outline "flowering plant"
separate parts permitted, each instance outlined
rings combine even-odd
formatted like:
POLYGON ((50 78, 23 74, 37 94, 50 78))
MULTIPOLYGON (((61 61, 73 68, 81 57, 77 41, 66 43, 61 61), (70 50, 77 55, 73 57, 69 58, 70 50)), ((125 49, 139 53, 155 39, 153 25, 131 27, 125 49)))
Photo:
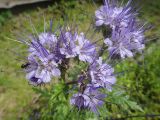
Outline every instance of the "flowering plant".
MULTIPOLYGON (((121 5, 118 0, 105 0, 103 5, 95 11, 95 23, 92 25, 96 32, 98 29, 102 34, 102 45, 98 45, 97 42, 93 42, 93 38, 89 38, 84 32, 78 31, 77 27, 70 26, 65 24, 59 27, 56 31, 52 32, 52 20, 50 23, 50 29, 41 33, 34 34, 29 36, 27 40, 20 40, 28 46, 28 55, 26 58, 26 63, 21 66, 26 73, 26 77, 29 83, 34 86, 42 86, 48 83, 51 83, 55 78, 58 79, 58 82, 53 82, 59 84, 63 84, 62 90, 67 91, 72 91, 67 93, 70 103, 73 107, 79 111, 82 111, 86 109, 91 111, 97 115, 101 115, 99 109, 104 105, 108 97, 108 93, 114 91, 114 86, 116 86, 117 78, 117 74, 114 69, 114 63, 123 59, 133 57, 138 53, 142 53, 142 52, 145 47, 145 30, 144 25, 141 25, 140 21, 137 16, 139 12, 132 7, 132 0, 129 0, 125 5, 123 4, 121 5), (70 70, 71 67, 74 66, 73 62, 79 65, 81 70, 70 80, 69 72, 75 72, 70 70)), ((138 106, 137 108, 141 110, 138 106)))

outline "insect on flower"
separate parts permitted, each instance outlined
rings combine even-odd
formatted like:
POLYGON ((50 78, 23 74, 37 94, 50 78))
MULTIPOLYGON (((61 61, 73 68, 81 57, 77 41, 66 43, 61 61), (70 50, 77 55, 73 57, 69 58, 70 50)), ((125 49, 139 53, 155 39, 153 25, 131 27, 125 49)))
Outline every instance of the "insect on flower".
POLYGON ((24 63, 26 64, 22 64, 21 67, 21 68, 25 68, 24 69, 28 67, 30 64, 31 63, 24 63))

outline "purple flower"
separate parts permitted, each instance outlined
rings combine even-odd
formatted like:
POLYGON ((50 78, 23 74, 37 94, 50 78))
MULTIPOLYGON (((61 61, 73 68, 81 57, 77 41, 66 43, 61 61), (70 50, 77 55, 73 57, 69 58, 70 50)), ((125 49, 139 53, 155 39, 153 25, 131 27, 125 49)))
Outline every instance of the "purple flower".
POLYGON ((136 52, 140 52, 144 49, 145 45, 144 44, 144 40, 145 36, 144 35, 144 31, 143 27, 138 27, 140 26, 136 25, 136 22, 133 18, 133 21, 132 19, 127 27, 119 28, 117 28, 112 31, 112 34, 110 38, 106 38, 104 42, 108 47, 109 54, 111 58, 118 56, 120 56, 122 58, 129 57, 133 57, 136 52))
POLYGON ((84 34, 85 33, 81 33, 78 37, 78 46, 76 47, 76 51, 79 56, 79 59, 82 61, 92 63, 94 58, 95 58, 96 54, 96 48, 94 44, 93 44, 87 39, 86 38, 84 34))
POLYGON ((27 80, 28 79, 30 84, 34 85, 38 85, 43 83, 43 81, 39 78, 37 78, 35 77, 36 71, 38 68, 38 63, 34 58, 30 56, 28 59, 28 63, 27 63, 22 66, 25 70, 25 72, 27 73, 26 76, 27 80))
POLYGON ((77 109, 79 109, 87 108, 87 103, 86 98, 89 96, 84 95, 81 93, 77 93, 76 95, 75 93, 72 97, 70 101, 71 105, 75 105, 75 106, 79 108, 77 109))
MULTIPOLYGON (((58 68, 58 64, 55 60, 55 56, 51 51, 49 44, 47 45, 44 44, 47 42, 42 41, 44 42, 34 39, 32 39, 31 43, 29 45, 29 51, 30 53, 28 57, 28 64, 29 64, 25 69, 25 70, 27 74, 26 76, 30 83, 36 85, 38 85, 42 83, 46 83, 50 82, 52 77, 54 76, 56 77, 61 75, 60 70, 58 68), (43 44, 39 43, 42 42, 43 44)), ((45 39, 46 41, 48 40, 46 39, 45 39)))
MULTIPOLYGON (((53 51, 53 49, 55 46, 57 42, 57 38, 54 34, 46 32, 45 33, 41 33, 37 36, 39 37, 29 36, 29 38, 31 41, 31 43, 37 46, 38 46, 38 42, 42 45, 44 45, 42 46, 46 48, 44 49, 51 51, 49 52, 53 51)), ((32 55, 37 54, 38 54, 38 51, 32 46, 34 45, 29 45, 30 48, 29 49, 30 54, 34 54, 32 55)))
POLYGON ((117 26, 122 27, 126 27, 128 24, 129 20, 135 17, 137 13, 135 12, 133 12, 133 8, 131 6, 132 0, 129 0, 127 4, 124 6, 119 5, 118 0, 105 0, 105 4, 104 5, 100 7, 101 8, 95 11, 96 21, 96 26, 108 25, 113 28, 115 28, 117 26))
POLYGON ((99 60, 98 60, 93 64, 90 66, 90 70, 91 82, 94 86, 95 87, 102 87, 108 89, 110 92, 112 89, 112 85, 114 85, 116 81, 116 79, 113 73, 114 73, 114 69, 109 65, 105 63, 102 62, 102 58, 100 56, 99 60))
POLYGON ((88 84, 83 92, 81 93, 74 94, 70 101, 71 105, 74 105, 80 109, 84 109, 87 108, 96 113, 98 113, 97 107, 102 106, 104 102, 103 103, 103 99, 107 96, 106 95, 99 92, 98 89, 99 88, 95 88, 90 84, 88 84))
POLYGON ((57 38, 54 34, 50 33, 45 32, 47 33, 42 33, 38 36, 39 38, 40 43, 44 45, 50 46, 55 43, 57 42, 57 38))
POLYGON ((61 54, 65 55, 66 57, 67 58, 71 58, 76 56, 77 55, 76 50, 76 46, 75 42, 77 41, 77 33, 74 33, 61 31, 60 36, 60 38, 59 38, 62 42, 62 47, 60 49, 61 54))

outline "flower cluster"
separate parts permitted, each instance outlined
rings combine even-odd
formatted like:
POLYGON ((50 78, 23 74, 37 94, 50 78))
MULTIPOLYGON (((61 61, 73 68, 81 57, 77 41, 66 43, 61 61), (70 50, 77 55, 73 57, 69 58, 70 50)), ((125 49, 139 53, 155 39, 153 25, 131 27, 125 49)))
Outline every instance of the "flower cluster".
MULTIPOLYGON (((104 5, 99 8, 101 9, 96 10, 95 13, 96 20, 95 25, 102 30, 106 28, 106 32, 109 26, 110 27, 112 31, 111 30, 111 35, 106 35, 110 37, 103 36, 105 37, 104 43, 108 46, 109 58, 114 59, 118 57, 123 58, 123 59, 127 57, 133 57, 136 52, 141 52, 144 48, 144 31, 143 26, 140 26, 138 22, 137 15, 137 11, 133 9, 131 5, 132 1, 133 0, 129 0, 127 4, 123 6, 118 3, 118 0, 105 0, 104 5)), ((103 62, 102 58, 98 56, 89 67, 88 71, 86 71, 86 76, 82 75, 79 82, 80 86, 80 92, 72 96, 71 103, 79 108, 88 108, 95 112, 97 112, 97 107, 102 105, 105 97, 106 96, 98 91, 102 88, 105 88, 106 90, 111 91, 112 87, 115 83, 116 82, 116 78, 114 74, 114 69, 109 65, 104 62, 103 62), (92 95, 92 93, 87 91, 93 91, 93 88, 96 94, 92 95), (81 84, 83 87, 84 83, 86 86, 81 89, 81 84), (87 84, 86 82, 87 79, 87 84), (96 97, 99 96, 98 98, 96 97)))
POLYGON ((65 64, 63 64, 67 59, 76 58, 78 58, 80 61, 88 63, 88 68, 85 72, 85 73, 81 74, 79 79, 77 80, 77 84, 79 84, 79 93, 75 94, 71 99, 71 103, 79 108, 90 108, 93 112, 97 111, 97 106, 99 106, 103 103, 103 99, 105 95, 99 92, 99 89, 104 88, 108 89, 106 90, 111 90, 112 85, 115 83, 116 79, 113 74, 114 70, 111 66, 104 63, 101 57, 98 57, 98 53, 97 53, 95 44, 91 43, 86 37, 84 33, 82 33, 78 34, 78 32, 66 30, 67 29, 60 29, 57 36, 56 34, 50 32, 42 33, 41 33, 37 36, 31 36, 29 37, 31 42, 26 42, 29 47, 28 51, 29 53, 27 60, 28 62, 24 65, 24 69, 27 74, 26 73, 26 78, 28 79, 30 84, 35 85, 39 85, 50 82, 53 77, 59 77, 63 71, 61 71, 60 66, 65 64))
POLYGON ((26 77, 32 85, 37 85, 50 82, 52 76, 60 76, 60 70, 58 69, 58 65, 61 60, 56 61, 57 56, 58 55, 54 54, 54 50, 51 47, 51 45, 54 45, 57 41, 57 40, 54 34, 47 33, 43 33, 36 37, 30 37, 31 41, 29 44, 28 42, 29 48, 28 52, 29 50, 28 62, 26 63, 25 70, 27 74, 26 77))
POLYGON ((37 85, 50 82, 52 77, 58 77, 62 74, 61 73, 59 66, 67 59, 75 57, 79 57, 79 60, 82 61, 91 63, 95 57, 96 53, 96 49, 95 45, 91 43, 87 38, 86 40, 84 33, 80 33, 80 35, 77 34, 77 32, 72 33, 71 31, 61 30, 59 30, 59 35, 56 36, 54 33, 42 33, 37 36, 30 36, 29 38, 31 42, 26 42, 29 47, 28 52, 29 50, 29 54, 27 59, 28 61, 24 66, 25 66, 25 70, 27 74, 26 77, 32 85, 37 85))
POLYGON ((101 56, 95 63, 90 66, 90 71, 91 81, 95 88, 96 87, 102 87, 108 89, 110 92, 111 90, 111 86, 115 84, 116 80, 115 76, 114 75, 114 69, 109 65, 105 63, 103 63, 101 56))
POLYGON ((132 0, 129 0, 127 4, 125 6, 121 6, 118 2, 118 0, 105 0, 104 3, 104 5, 100 7, 100 9, 95 11, 96 21, 96 26, 108 25, 113 28, 117 27, 115 26, 123 27, 127 26, 130 21, 130 19, 134 18, 136 15, 137 14, 131 6, 132 0))
MULTIPOLYGON (((78 30, 71 29, 67 26, 63 26, 54 33, 52 31, 40 33, 41 34, 30 36, 29 38, 29 42, 25 41, 29 48, 28 50, 29 54, 27 58, 27 63, 22 65, 26 73, 26 78, 28 79, 29 83, 36 86, 50 82, 53 77, 62 77, 63 80, 62 73, 63 75, 65 71, 61 67, 65 68, 69 63, 68 61, 73 58, 83 63, 87 63, 87 68, 84 68, 83 72, 77 75, 77 80, 74 80, 78 87, 77 88, 78 93, 76 93, 72 96, 70 100, 70 104, 75 106, 79 109, 89 109, 94 112, 98 114, 98 107, 102 106, 105 101, 106 95, 101 91, 105 90, 110 92, 116 82, 116 78, 114 72, 114 68, 103 60, 101 55, 97 48, 96 43, 92 43, 86 36, 84 32, 78 33, 78 30)), ((109 55, 109 60, 114 59, 118 57, 123 59, 127 57, 133 57, 136 52, 140 52, 145 48, 144 41, 145 37, 144 36, 145 29, 139 24, 139 20, 137 18, 137 12, 131 7, 132 0, 129 0, 127 4, 123 6, 119 4, 118 0, 105 0, 105 4, 99 8, 95 13, 96 19, 96 27, 101 28, 102 25, 104 29, 110 27, 112 31, 111 30, 111 35, 104 36, 104 43, 107 47, 109 55)), ((67 86, 67 81, 64 80, 67 86)))
POLYGON ((145 47, 144 42, 144 35, 145 29, 139 23, 137 17, 137 11, 133 9, 132 5, 131 7, 132 0, 129 0, 127 4, 123 6, 118 4, 118 0, 105 0, 105 4, 104 5, 100 7, 100 9, 95 12, 96 20, 96 25, 97 27, 102 26, 106 26, 106 30, 108 26, 112 29, 112 31, 110 37, 105 38, 104 42, 108 47, 109 54, 111 58, 115 58, 120 57, 120 58, 133 57, 136 52, 141 52, 144 48, 145 47))
POLYGON ((79 86, 80 86, 79 91, 80 92, 74 95, 73 96, 71 100, 71 104, 75 105, 76 106, 80 109, 81 108, 88 108, 92 110, 94 112, 98 113, 97 107, 102 105, 104 103, 104 99, 106 95, 100 92, 99 91, 103 88, 109 91, 111 91, 112 87, 112 85, 114 85, 116 81, 116 79, 113 73, 114 73, 114 69, 110 66, 103 62, 101 56, 100 58, 95 60, 92 64, 89 65, 89 69, 85 72, 87 73, 83 73, 78 80, 79 86))
POLYGON ((120 29, 116 28, 118 29, 113 29, 112 34, 110 38, 106 38, 104 41, 104 43, 108 46, 108 50, 110 55, 110 57, 118 56, 122 58, 129 57, 133 57, 136 52, 141 52, 144 48, 145 47, 144 42, 144 31, 142 27, 139 28, 136 24, 135 20, 131 21, 127 27, 124 27, 120 29))
POLYGON ((95 45, 90 42, 85 36, 84 33, 80 33, 80 35, 77 35, 76 31, 73 35, 71 32, 65 32, 64 34, 62 31, 60 36, 62 37, 59 39, 63 41, 63 46, 60 50, 61 54, 63 54, 67 57, 65 58, 70 58, 78 56, 80 58, 78 59, 85 62, 89 62, 89 63, 93 62, 94 57, 96 54, 96 49, 95 45))
POLYGON ((90 84, 88 84, 83 92, 80 92, 76 94, 74 94, 70 101, 71 104, 76 106, 80 109, 88 108, 93 111, 93 112, 98 113, 97 106, 102 106, 104 102, 103 103, 103 99, 107 96, 106 95, 101 93, 96 89, 99 89, 94 87, 90 84))

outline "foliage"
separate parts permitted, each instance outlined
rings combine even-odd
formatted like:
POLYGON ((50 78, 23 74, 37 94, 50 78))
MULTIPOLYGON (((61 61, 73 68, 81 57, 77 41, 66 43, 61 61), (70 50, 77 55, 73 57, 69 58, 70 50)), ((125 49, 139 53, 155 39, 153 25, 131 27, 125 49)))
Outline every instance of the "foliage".
POLYGON ((8 10, 6 11, 1 13, 0 16, 0 26, 2 26, 6 20, 10 19, 12 17, 12 13, 8 10))

